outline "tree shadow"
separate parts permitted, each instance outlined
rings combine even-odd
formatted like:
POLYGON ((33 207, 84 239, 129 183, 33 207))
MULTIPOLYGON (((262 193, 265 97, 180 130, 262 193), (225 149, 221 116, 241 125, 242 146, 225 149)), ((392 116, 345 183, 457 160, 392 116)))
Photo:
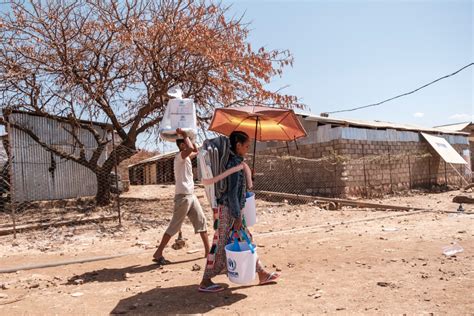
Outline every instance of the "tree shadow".
MULTIPOLYGON (((77 285, 79 281, 80 283, 101 282, 119 282, 124 281, 128 278, 126 274, 129 274, 129 277, 135 274, 143 273, 162 268, 163 266, 154 263, 147 266, 135 265, 116 269, 112 269, 106 268, 89 272, 84 273, 80 275, 75 275, 68 279, 67 285, 77 285)), ((175 261, 168 264, 165 266, 171 265, 190 262, 200 260, 203 258, 195 258, 193 259, 184 260, 180 261, 175 261)))
POLYGON ((155 315, 170 314, 200 314, 208 312, 219 307, 229 306, 247 297, 247 295, 236 293, 232 293, 233 289, 226 288, 224 291, 217 293, 202 293, 198 292, 198 284, 179 286, 167 288, 156 288, 146 292, 140 293, 128 298, 122 299, 111 312, 110 315, 121 314, 155 315))

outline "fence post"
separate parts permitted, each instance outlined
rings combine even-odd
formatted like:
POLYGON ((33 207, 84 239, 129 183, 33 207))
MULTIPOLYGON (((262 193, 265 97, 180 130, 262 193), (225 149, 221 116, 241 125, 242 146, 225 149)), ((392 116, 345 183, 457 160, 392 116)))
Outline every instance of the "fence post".
POLYGON ((12 138, 12 131, 11 126, 8 119, 7 122, 7 130, 8 150, 9 172, 9 181, 8 186, 9 184, 10 202, 11 213, 13 228, 13 236, 15 240, 17 238, 16 225, 16 206, 14 190, 15 192, 14 183, 13 157, 11 140, 12 138))
POLYGON ((448 186, 447 171, 447 164, 448 163, 444 162, 445 180, 445 184, 447 188, 448 186))
POLYGON ((112 151, 114 154, 114 165, 115 179, 115 183, 117 192, 116 203, 118 215, 119 225, 122 226, 121 215, 120 198, 120 194, 118 182, 118 170, 117 166, 118 162, 117 156, 118 158, 118 151, 116 151, 115 144, 115 139, 114 132, 112 129, 112 147, 113 147, 112 151))
POLYGON ((366 145, 362 144, 362 159, 363 165, 364 179, 365 193, 365 197, 368 198, 368 194, 367 177, 366 172, 365 155, 365 146, 366 145))
POLYGON ((431 179, 432 181, 431 168, 431 156, 428 156, 428 160, 429 176, 429 186, 431 189, 432 183, 431 179))
MULTIPOLYGON (((290 166, 292 174, 293 179, 295 179, 295 173, 292 159, 290 150, 288 141, 286 141, 286 146, 288 155, 290 162, 290 166)), ((300 189, 295 189, 297 197, 299 194, 300 189)), ((255 160, 255 155, 254 158, 255 160)), ((295 191, 291 192, 292 193, 295 191)))
POLYGON ((391 154, 390 145, 388 145, 388 151, 389 167, 390 183, 390 187, 392 195, 394 193, 393 188, 392 170, 391 159, 391 154))
POLYGON ((459 178, 460 182, 460 188, 462 188, 463 184, 463 176, 462 176, 464 171, 463 169, 464 165, 460 165, 459 169, 461 170, 459 171, 460 177, 459 178))
POLYGON ((411 167, 410 154, 407 154, 408 160, 408 164, 409 180, 409 190, 412 190, 412 182, 411 167))

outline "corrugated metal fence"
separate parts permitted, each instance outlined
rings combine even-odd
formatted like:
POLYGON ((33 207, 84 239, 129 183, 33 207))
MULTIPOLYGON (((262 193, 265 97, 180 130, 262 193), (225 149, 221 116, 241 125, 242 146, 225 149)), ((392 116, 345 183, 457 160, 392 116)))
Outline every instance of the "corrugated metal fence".
MULTIPOLYGON (((96 176, 91 170, 73 161, 62 158, 47 151, 26 133, 16 128, 11 128, 8 138, 10 144, 12 161, 12 197, 15 202, 21 202, 41 200, 52 200, 72 198, 95 195, 97 188, 96 176)), ((78 154, 79 150, 75 145, 74 138, 66 130, 72 128, 70 124, 44 117, 30 115, 25 113, 12 113, 9 117, 11 123, 17 123, 27 127, 37 135, 42 141, 65 152, 78 154)), ((88 160, 98 146, 91 132, 81 128, 77 133, 81 142, 86 148, 85 152, 88 160)), ((103 163, 107 157, 104 151, 99 160, 99 164, 103 163)), ((103 135, 106 131, 97 126, 97 131, 103 135)))

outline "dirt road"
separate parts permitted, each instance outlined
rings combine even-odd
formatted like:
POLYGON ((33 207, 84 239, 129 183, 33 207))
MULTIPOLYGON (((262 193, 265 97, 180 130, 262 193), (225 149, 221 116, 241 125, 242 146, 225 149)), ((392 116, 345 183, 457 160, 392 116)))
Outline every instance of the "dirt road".
MULTIPOLYGON (((459 214, 392 212, 346 209, 335 211, 322 210, 314 205, 289 205, 285 203, 258 201, 258 224, 252 228, 260 257, 269 270, 281 270, 282 276, 278 284, 262 286, 241 286, 229 283, 226 276, 220 276, 214 281, 230 285, 226 291, 216 294, 204 294, 196 292, 204 264, 199 237, 194 235, 188 222, 182 229, 188 246, 180 250, 166 249, 165 254, 174 264, 158 267, 152 263, 151 256, 157 241, 165 229, 172 209, 172 189, 149 185, 143 192, 150 198, 159 194, 160 200, 126 202, 124 206, 124 226, 119 229, 114 222, 73 227, 63 227, 24 233, 15 241, 9 236, 0 237, 0 269, 47 263, 57 263, 110 255, 129 254, 121 257, 105 260, 0 274, 0 315, 48 315, 165 314, 235 313, 248 314, 428 314, 474 315, 474 215, 459 214), (454 243, 462 246, 464 251, 450 257, 443 256, 443 247, 454 243)), ((426 194, 403 197, 392 197, 378 201, 388 204, 423 206, 435 210, 455 210, 458 206, 450 202, 455 192, 426 194)))

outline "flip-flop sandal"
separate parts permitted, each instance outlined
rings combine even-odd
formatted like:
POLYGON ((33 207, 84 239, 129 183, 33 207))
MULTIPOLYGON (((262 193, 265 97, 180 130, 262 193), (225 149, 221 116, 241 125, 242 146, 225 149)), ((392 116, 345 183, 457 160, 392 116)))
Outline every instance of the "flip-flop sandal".
POLYGON ((198 289, 199 292, 210 293, 215 293, 220 292, 225 290, 225 288, 219 285, 215 284, 214 284, 207 287, 201 287, 201 285, 198 289))
POLYGON ((164 265, 172 263, 168 260, 166 260, 163 256, 159 258, 158 259, 154 258, 151 260, 159 265, 164 265))
POLYGON ((279 278, 280 276, 281 275, 275 272, 271 272, 265 280, 259 283, 259 285, 263 285, 273 283, 277 281, 279 278))

